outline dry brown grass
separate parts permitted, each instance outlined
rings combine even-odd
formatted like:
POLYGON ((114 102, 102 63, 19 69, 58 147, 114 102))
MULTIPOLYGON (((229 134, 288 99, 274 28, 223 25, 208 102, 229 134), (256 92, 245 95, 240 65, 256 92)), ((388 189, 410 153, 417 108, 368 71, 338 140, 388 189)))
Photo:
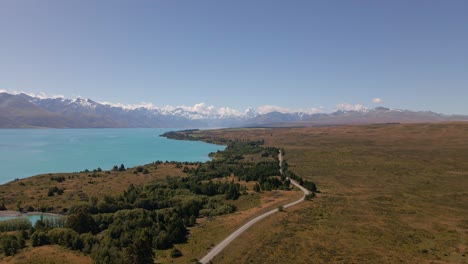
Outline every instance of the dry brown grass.
POLYGON ((127 189, 130 184, 137 185, 141 185, 155 181, 164 179, 168 176, 183 176, 185 175, 180 168, 175 168, 175 164, 160 164, 158 165, 148 165, 144 166, 149 172, 149 174, 133 174, 134 169, 131 168, 124 172, 114 172, 64 173, 45 174, 23 179, 5 184, 0 186, 0 197, 4 198, 6 207, 10 210, 16 210, 17 202, 21 202, 23 209, 32 206, 35 210, 39 210, 42 206, 53 207, 52 212, 62 213, 63 208, 67 208, 76 203, 87 201, 92 197, 100 199, 106 195, 114 196, 120 194, 127 189), (50 187, 57 187, 65 190, 62 195, 48 196, 48 191, 50 187), (60 183, 49 179, 62 175, 66 180, 60 183))
POLYGON ((284 213, 273 215, 237 240, 215 259, 214 263, 453 263, 468 263, 468 123, 452 123, 448 124, 414 124, 392 125, 347 126, 308 128, 233 130, 221 130, 209 132, 213 137, 264 139, 266 144, 285 148, 287 161, 294 172, 317 183, 322 192, 314 201, 305 203, 284 213))
POLYGON ((89 256, 85 256, 85 255, 79 252, 65 249, 59 246, 40 246, 42 247, 28 248, 23 250, 19 253, 13 257, 6 257, 1 259, 1 263, 6 264, 91 264, 92 260, 89 256))
POLYGON ((241 196, 237 201, 230 201, 239 209, 235 213, 211 218, 197 219, 197 226, 190 228, 190 236, 186 244, 175 245, 185 256, 175 259, 170 258, 170 250, 160 251, 157 252, 156 263, 188 263, 195 259, 200 259, 216 244, 220 242, 232 232, 253 218, 261 214, 277 207, 298 199, 304 194, 298 190, 292 191, 277 191, 257 193, 251 193, 241 196))

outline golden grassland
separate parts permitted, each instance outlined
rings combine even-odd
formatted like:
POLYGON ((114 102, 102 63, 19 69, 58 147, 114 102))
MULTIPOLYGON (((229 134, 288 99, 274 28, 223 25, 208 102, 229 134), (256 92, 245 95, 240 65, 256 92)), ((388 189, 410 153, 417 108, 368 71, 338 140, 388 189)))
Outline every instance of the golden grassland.
POLYGON ((20 254, 14 256, 6 257, 1 259, 1 263, 8 264, 92 264, 92 259, 88 256, 86 256, 80 252, 76 251, 72 251, 56 245, 52 245, 50 246, 44 246, 33 248, 29 248, 22 250, 20 254))
POLYGON ((7 209, 12 210, 17 210, 17 203, 20 202, 21 207, 26 208, 31 205, 37 212, 42 207, 50 208, 51 212, 62 213, 64 208, 68 208, 72 205, 81 202, 87 202, 93 197, 101 199, 106 195, 114 196, 122 193, 127 189, 130 184, 139 185, 143 185, 155 181, 164 179, 168 176, 185 176, 181 168, 176 168, 176 164, 166 163, 156 165, 150 164, 143 166, 150 173, 146 174, 140 173, 134 174, 134 167, 121 172, 117 171, 87 172, 75 173, 63 173, 45 174, 10 182, 0 186, 0 198, 3 197, 7 209), (48 189, 54 187, 65 190, 62 195, 55 194, 52 196, 48 196, 48 189), (65 180, 59 183, 51 178, 63 176, 65 180))
POLYGON ((239 238, 220 255, 214 259, 213 263, 468 263, 468 123, 450 123, 446 124, 406 124, 304 128, 294 128, 203 131, 211 137, 264 140, 266 144, 284 148, 290 169, 302 177, 314 181, 322 192, 316 199, 272 216, 250 230, 239 238))

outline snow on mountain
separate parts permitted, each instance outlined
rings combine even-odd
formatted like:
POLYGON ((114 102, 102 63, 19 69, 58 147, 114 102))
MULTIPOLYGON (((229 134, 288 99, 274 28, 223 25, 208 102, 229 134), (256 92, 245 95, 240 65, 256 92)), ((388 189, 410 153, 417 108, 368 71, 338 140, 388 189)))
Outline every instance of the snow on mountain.
POLYGON ((252 108, 250 107, 246 109, 242 115, 242 117, 247 118, 253 118, 259 115, 258 114, 253 108, 252 108))
POLYGON ((89 99, 77 98, 73 100, 72 103, 78 104, 83 107, 96 108, 97 105, 99 105, 95 102, 89 99))
POLYGON ((194 120, 207 119, 224 119, 228 118, 235 119, 244 119, 253 118, 259 115, 275 112, 297 115, 295 114, 307 115, 307 112, 295 111, 284 108, 272 106, 264 106, 258 107, 259 113, 252 107, 247 108, 243 112, 233 108, 225 107, 217 108, 211 105, 207 105, 204 103, 195 104, 194 106, 171 106, 167 105, 163 107, 158 107, 150 103, 132 104, 128 104, 105 102, 96 102, 90 99, 79 97, 72 99, 66 99, 62 96, 48 96, 43 93, 38 95, 30 93, 18 93, 16 92, 12 95, 17 95, 37 105, 56 112, 70 111, 70 109, 89 111, 98 108, 117 109, 128 112, 139 111, 149 114, 182 117, 194 120), (62 108, 60 111, 58 108, 62 108))
POLYGON ((23 93, 10 94, 0 91, 0 127, 69 127, 73 128, 98 127, 161 127, 192 128, 256 126, 297 126, 351 124, 394 123, 457 121, 468 121, 468 116, 457 115, 449 116, 426 111, 419 112, 381 107, 370 109, 360 105, 354 105, 344 104, 338 105, 336 111, 331 113, 323 113, 321 108, 313 108, 302 110, 294 110, 273 106, 261 106, 256 109, 248 108, 244 111, 240 111, 226 107, 219 108, 201 103, 190 106, 169 106, 157 107, 150 103, 134 105, 115 104, 104 102, 99 102, 83 98, 68 99, 58 96, 51 97, 39 96, 23 93))

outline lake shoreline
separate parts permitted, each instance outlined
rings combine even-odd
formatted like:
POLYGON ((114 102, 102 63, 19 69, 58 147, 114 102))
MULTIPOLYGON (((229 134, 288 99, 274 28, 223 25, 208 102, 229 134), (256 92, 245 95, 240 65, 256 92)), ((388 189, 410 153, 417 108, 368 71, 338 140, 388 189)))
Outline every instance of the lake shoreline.
POLYGON ((18 180, 47 174, 76 173, 87 170, 92 171, 98 168, 105 170, 111 170, 113 166, 123 164, 127 167, 136 167, 156 161, 203 162, 211 160, 208 154, 224 149, 225 146, 203 142, 184 143, 161 136, 165 133, 174 129, 109 129, 32 129, 10 130, 0 129, 0 155, 5 157, 4 169, 10 173, 0 176, 0 186, 18 180), (24 159, 28 160, 28 166, 19 165, 24 159), (120 154, 125 152, 125 158, 120 154))
POLYGON ((5 211, 0 211, 0 217, 20 217, 34 215, 38 215, 57 216, 63 216, 65 215, 50 213, 40 212, 36 211, 30 212, 22 212, 10 210, 3 210, 5 211))

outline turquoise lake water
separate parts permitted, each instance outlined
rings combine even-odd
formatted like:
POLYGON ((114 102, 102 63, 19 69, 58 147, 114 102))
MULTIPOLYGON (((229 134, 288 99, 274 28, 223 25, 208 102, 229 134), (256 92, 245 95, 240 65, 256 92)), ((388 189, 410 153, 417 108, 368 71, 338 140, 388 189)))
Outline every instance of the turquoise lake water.
POLYGON ((163 133, 175 129, 139 129, 0 129, 0 185, 18 178, 22 178, 45 173, 68 172, 77 172, 87 169, 92 170, 99 167, 105 170, 109 170, 115 165, 123 164, 128 167, 150 163, 157 160, 168 161, 207 161, 209 153, 224 149, 224 146, 216 145, 195 141, 170 140, 159 136, 163 133))
POLYGON ((61 216, 56 216, 37 214, 27 214, 29 215, 13 216, 0 216, 0 221, 2 221, 14 219, 25 218, 29 220, 33 225, 39 220, 42 218, 43 220, 47 220, 48 219, 52 220, 56 218, 58 218, 61 216))

